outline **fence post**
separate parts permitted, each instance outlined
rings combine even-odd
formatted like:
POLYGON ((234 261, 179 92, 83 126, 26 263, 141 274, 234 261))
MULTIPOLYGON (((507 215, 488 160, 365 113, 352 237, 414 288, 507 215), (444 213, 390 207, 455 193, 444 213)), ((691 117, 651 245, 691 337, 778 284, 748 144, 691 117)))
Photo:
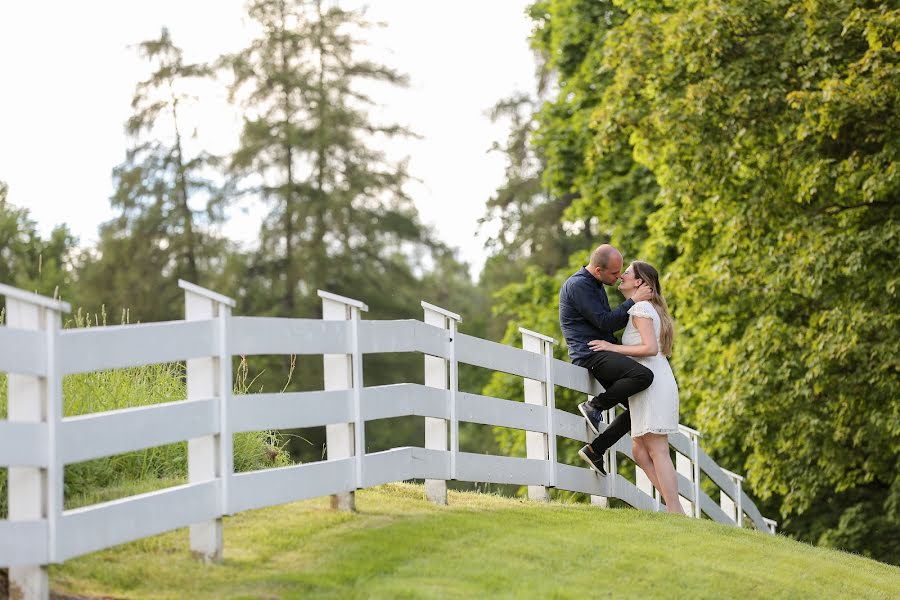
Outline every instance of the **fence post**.
POLYGON ((545 407, 547 416, 547 433, 526 431, 526 458, 548 461, 547 486, 528 486, 528 497, 533 500, 549 502, 548 488, 556 485, 556 444, 554 411, 555 407, 555 399, 552 372, 552 346, 558 342, 552 338, 520 327, 519 331, 522 335, 523 350, 540 354, 544 357, 545 373, 543 381, 524 378, 524 398, 526 403, 545 407))
POLYGON ((676 451, 676 471, 692 482, 694 501, 692 502, 685 498, 680 496, 679 499, 685 512, 695 518, 701 518, 700 495, 699 438, 702 436, 699 431, 690 428, 679 424, 679 428, 682 433, 688 435, 690 442, 691 456, 686 456, 676 451))
MULTIPOLYGON (((47 536, 48 562, 54 562, 56 553, 56 525, 63 509, 63 463, 57 451, 57 434, 63 413, 62 374, 60 369, 58 340, 61 327, 61 312, 71 312, 70 304, 0 284, 0 294, 6 296, 7 325, 13 328, 42 331, 45 335, 46 351, 46 373, 44 377, 8 374, 8 417, 10 421, 46 423, 48 428, 48 465, 46 469, 30 467, 8 467, 8 517, 10 521, 34 521, 47 519, 47 536)), ((46 565, 22 565, 9 567, 9 597, 27 600, 44 600, 49 597, 49 583, 46 565)))
POLYGON ((763 517, 763 520, 767 526, 768 532, 772 535, 776 535, 777 521, 763 517))
MULTIPOLYGON (((356 487, 362 487, 362 462, 365 451, 365 426, 361 416, 362 364, 358 341, 358 323, 361 311, 368 311, 368 306, 362 302, 327 292, 319 289, 318 296, 322 298, 323 320, 347 320, 351 322, 351 352, 346 354, 327 354, 323 355, 324 367, 324 390, 351 389, 353 394, 353 406, 354 422, 326 425, 326 448, 328 461, 356 457, 355 470, 356 487)), ((331 495, 331 507, 343 511, 355 511, 355 491, 350 491, 331 495)))
POLYGON ((743 515, 741 495, 743 477, 725 469, 721 469, 729 478, 732 484, 732 490, 720 490, 720 506, 725 513, 732 519, 738 527, 742 527, 742 521, 743 515))
MULTIPOLYGON (((448 390, 449 402, 449 439, 448 435, 448 420, 425 416, 425 448, 445 451, 450 450, 450 479, 456 479, 456 462, 458 450, 458 423, 456 409, 456 398, 458 387, 458 364, 455 358, 455 341, 458 324, 462 322, 461 316, 422 300, 421 305, 424 311, 424 322, 448 331, 450 355, 449 359, 424 355, 424 382, 426 386, 448 390)), ((446 480, 425 479, 426 498, 433 503, 444 506, 448 503, 446 480)))
POLYGON ((188 482, 192 483, 218 479, 220 486, 220 517, 190 526, 190 547, 194 556, 208 563, 221 563, 223 559, 223 520, 221 515, 227 514, 229 502, 228 496, 230 480, 233 472, 233 436, 229 427, 227 410, 233 387, 231 357, 228 348, 228 324, 235 301, 230 298, 180 279, 177 284, 185 291, 185 321, 217 319, 216 332, 217 348, 215 356, 187 360, 186 376, 187 400, 218 398, 219 423, 218 434, 188 440, 188 482))

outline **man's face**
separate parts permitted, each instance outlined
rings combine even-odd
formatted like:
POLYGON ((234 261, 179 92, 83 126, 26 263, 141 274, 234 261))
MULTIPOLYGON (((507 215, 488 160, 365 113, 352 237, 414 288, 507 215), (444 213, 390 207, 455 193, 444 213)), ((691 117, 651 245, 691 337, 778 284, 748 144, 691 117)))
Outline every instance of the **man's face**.
POLYGON ((606 270, 600 267, 596 267, 596 276, 601 282, 607 285, 613 285, 619 280, 622 267, 623 261, 621 256, 615 256, 610 258, 606 270))

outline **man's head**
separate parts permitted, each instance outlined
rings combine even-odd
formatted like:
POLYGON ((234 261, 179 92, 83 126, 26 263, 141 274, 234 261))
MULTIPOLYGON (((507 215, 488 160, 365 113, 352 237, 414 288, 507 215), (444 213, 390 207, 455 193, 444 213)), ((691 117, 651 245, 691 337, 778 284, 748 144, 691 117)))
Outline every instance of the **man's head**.
POLYGON ((623 264, 623 259, 621 253, 611 245, 603 244, 597 248, 592 252, 589 264, 586 268, 593 276, 604 284, 609 285, 613 285, 620 278, 620 274, 623 264))

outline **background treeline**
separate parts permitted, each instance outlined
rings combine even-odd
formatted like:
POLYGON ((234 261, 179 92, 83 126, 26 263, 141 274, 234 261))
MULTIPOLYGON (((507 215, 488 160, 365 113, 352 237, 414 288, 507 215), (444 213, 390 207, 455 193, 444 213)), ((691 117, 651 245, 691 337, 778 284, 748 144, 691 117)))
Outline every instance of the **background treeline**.
MULTIPOLYGON (((892 3, 856 0, 787 1, 541 0, 531 5, 532 43, 540 62, 534 91, 499 101, 491 116, 510 123, 511 137, 494 148, 508 156, 507 180, 487 202, 484 221, 501 223, 479 282, 472 284, 465 266, 421 224, 402 186, 408 174, 377 151, 377 138, 408 134, 399 125, 372 123, 360 82, 403 85, 403 76, 354 54, 360 16, 323 2, 259 0, 247 6, 262 33, 247 49, 208 65, 186 64, 167 33, 140 46, 155 72, 136 88, 127 160, 115 169, 114 219, 103 225, 97 247, 80 251, 64 227, 42 240, 25 212, 0 200, 0 280, 45 293, 59 292, 87 311, 129 312, 131 321, 180 318, 183 310, 175 279, 186 278, 235 297, 244 315, 317 316, 316 288, 366 300, 372 318, 416 317, 422 298, 463 313, 466 332, 518 344, 518 325, 562 338, 557 323, 557 288, 599 242, 613 242, 629 259, 642 258, 658 266, 679 331, 673 363, 681 390, 682 421, 703 431, 704 445, 724 467, 746 474, 750 492, 788 535, 900 564, 900 425, 897 288, 900 115, 900 11, 892 3), (209 76, 223 82, 245 119, 237 151, 229 157, 185 150, 192 124, 179 122, 179 107, 198 100, 178 92, 180 82, 209 76), (240 249, 215 234, 228 204, 246 196, 264 199, 269 210, 255 249, 240 249)), ((421 379, 421 357, 392 356, 366 362, 366 384, 421 379)), ((466 370, 461 386, 500 397, 521 398, 521 381, 466 370)), ((290 367, 284 358, 255 358, 256 384, 269 390, 285 387, 290 367)), ((522 437, 498 430, 493 437, 473 432, 468 447, 521 453, 522 437)), ((300 361, 287 386, 304 390, 321 385, 320 361, 300 361)), ((320 450, 322 443, 305 433, 290 446, 295 457, 320 450)), ((422 437, 416 420, 390 424, 394 434, 422 437)), ((576 398, 560 395, 559 405, 573 410, 576 398)))

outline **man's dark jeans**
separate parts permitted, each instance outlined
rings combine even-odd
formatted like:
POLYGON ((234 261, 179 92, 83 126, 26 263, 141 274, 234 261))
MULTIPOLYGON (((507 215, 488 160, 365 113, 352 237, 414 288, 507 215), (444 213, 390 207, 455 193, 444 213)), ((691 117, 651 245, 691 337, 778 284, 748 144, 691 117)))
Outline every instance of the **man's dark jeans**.
POLYGON ((653 372, 629 357, 610 351, 593 352, 590 357, 577 361, 578 366, 586 367, 605 389, 604 393, 594 397, 590 402, 597 410, 607 410, 618 404, 625 406, 626 410, 615 418, 612 422, 591 444, 592 450, 599 455, 604 452, 630 431, 631 425, 628 397, 648 388, 653 382, 653 372))

